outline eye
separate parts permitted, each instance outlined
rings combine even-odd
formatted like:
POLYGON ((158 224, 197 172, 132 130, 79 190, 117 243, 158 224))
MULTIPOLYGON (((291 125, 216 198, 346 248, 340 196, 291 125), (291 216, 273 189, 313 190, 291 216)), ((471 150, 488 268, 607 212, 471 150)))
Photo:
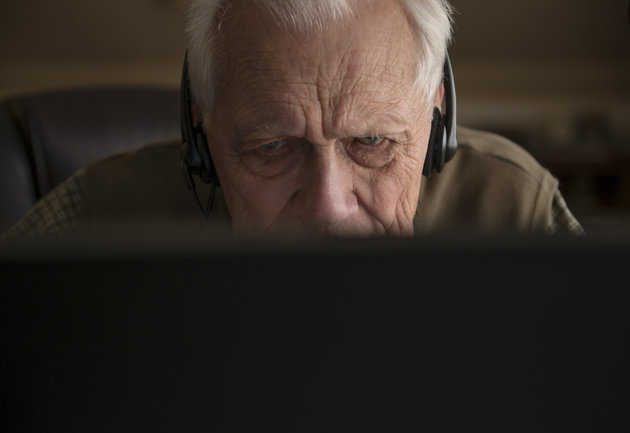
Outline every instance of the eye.
POLYGON ((384 141, 384 139, 377 136, 367 136, 365 137, 356 137, 355 140, 361 144, 363 144, 369 146, 376 146, 380 144, 384 141))
POLYGON ((274 152, 279 150, 283 147, 285 146, 286 142, 285 140, 279 140, 271 142, 262 145, 258 148, 264 152, 274 152))
POLYGON ((289 137, 266 142, 252 143, 250 149, 244 152, 241 157, 245 168, 255 175, 264 178, 271 178, 281 174, 294 167, 297 163, 305 154, 305 143, 294 138, 289 137))
POLYGON ((380 168, 390 163, 395 155, 395 150, 398 146, 396 142, 389 138, 374 136, 366 136, 362 137, 354 137, 346 148, 349 155, 360 165, 371 168, 380 168))

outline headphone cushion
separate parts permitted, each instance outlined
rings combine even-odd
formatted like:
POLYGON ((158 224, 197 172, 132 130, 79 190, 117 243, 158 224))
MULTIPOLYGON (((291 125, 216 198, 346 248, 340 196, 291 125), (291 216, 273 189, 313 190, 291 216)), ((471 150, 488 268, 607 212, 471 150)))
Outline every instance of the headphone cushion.
POLYGON ((444 164, 445 146, 445 140, 444 119, 438 107, 434 107, 430 133, 427 150, 423 170, 423 175, 430 177, 434 170, 441 171, 444 164))

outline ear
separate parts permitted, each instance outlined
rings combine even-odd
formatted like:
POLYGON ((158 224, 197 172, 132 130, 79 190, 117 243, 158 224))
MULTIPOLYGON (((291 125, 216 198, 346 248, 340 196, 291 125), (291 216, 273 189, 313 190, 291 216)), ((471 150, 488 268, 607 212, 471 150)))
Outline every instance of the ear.
POLYGON ((436 94, 434 103, 435 107, 438 107, 442 112, 442 104, 444 97, 445 91, 444 82, 442 81, 436 94))

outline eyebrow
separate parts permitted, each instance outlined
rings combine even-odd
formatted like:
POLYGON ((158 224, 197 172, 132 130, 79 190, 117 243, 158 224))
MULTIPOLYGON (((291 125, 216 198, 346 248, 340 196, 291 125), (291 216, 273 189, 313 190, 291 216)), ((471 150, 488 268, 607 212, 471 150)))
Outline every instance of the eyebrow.
POLYGON ((246 124, 236 126, 236 133, 240 140, 254 140, 260 138, 265 138, 274 135, 295 135, 295 130, 275 122, 248 123, 246 124))
MULTIPOLYGON (((301 136, 301 131, 287 120, 283 121, 277 119, 282 119, 283 115, 272 118, 268 113, 259 119, 252 118, 236 124, 235 130, 239 143, 244 144, 248 142, 266 138, 285 137, 296 137, 301 136)), ((367 121, 358 121, 363 125, 352 132, 345 134, 346 137, 387 136, 405 136, 409 128, 404 119, 390 113, 384 113, 379 116, 366 116, 367 121)))

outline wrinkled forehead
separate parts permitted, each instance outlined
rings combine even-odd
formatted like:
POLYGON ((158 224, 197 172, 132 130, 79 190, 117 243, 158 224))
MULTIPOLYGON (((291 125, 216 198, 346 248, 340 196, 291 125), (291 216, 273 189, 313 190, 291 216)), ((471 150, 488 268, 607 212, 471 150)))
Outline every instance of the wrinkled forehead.
POLYGON ((380 0, 376 2, 366 1, 349 14, 333 14, 323 26, 317 23, 308 27, 295 26, 291 28, 280 24, 277 16, 252 2, 237 2, 223 17, 221 28, 222 49, 219 54, 218 71, 218 94, 228 92, 225 96, 234 101, 242 95, 251 98, 266 93, 299 88, 303 95, 307 87, 311 92, 330 97, 351 92, 361 92, 393 97, 410 91, 415 79, 416 63, 416 42, 414 33, 398 0, 380 0))

